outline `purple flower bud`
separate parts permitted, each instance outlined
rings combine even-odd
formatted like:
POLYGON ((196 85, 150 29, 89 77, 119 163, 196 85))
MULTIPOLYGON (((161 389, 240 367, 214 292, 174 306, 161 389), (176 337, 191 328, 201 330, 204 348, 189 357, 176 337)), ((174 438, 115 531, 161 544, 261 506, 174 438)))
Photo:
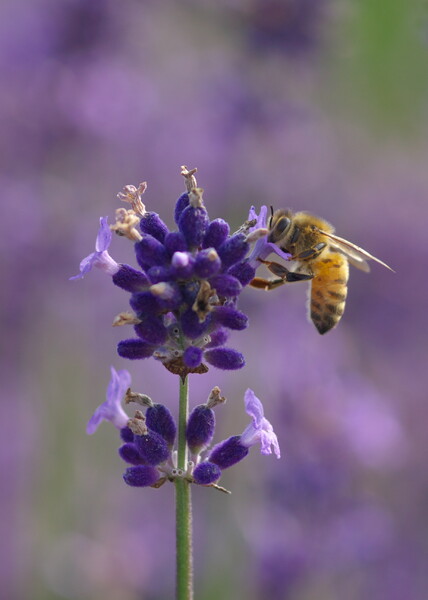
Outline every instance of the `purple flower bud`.
POLYGON ((227 238, 229 234, 230 230, 228 223, 222 219, 214 219, 209 225, 203 240, 203 248, 209 248, 211 247, 217 249, 227 238))
POLYGON ((183 211, 189 204, 189 197, 187 193, 183 193, 178 199, 175 206, 174 217, 176 223, 179 224, 179 220, 181 215, 183 211))
POLYGON ((220 327, 210 334, 211 341, 204 347, 209 348, 214 348, 225 344, 229 336, 229 332, 225 329, 220 327))
POLYGON ((188 250, 187 244, 181 232, 169 232, 165 238, 164 243, 166 250, 171 257, 175 252, 184 252, 188 250))
POLYGON ((137 292, 142 291, 147 288, 150 282, 147 276, 144 272, 137 270, 130 266, 125 264, 121 264, 118 271, 112 276, 113 283, 119 287, 129 292, 137 292))
POLYGON ((154 467, 147 465, 140 465, 127 468, 123 476, 125 483, 130 486, 137 487, 145 487, 150 486, 156 483, 160 477, 160 473, 154 467))
POLYGON ((145 461, 142 458, 135 444, 133 443, 126 443, 119 448, 118 452, 121 458, 127 463, 135 465, 144 464, 145 461))
POLYGON ((150 315, 154 315, 160 311, 160 303, 158 298, 153 295, 150 291, 133 293, 129 301, 131 307, 137 314, 141 318, 150 315))
POLYGON ((193 477, 196 484, 203 485, 208 485, 217 481, 221 476, 221 470, 218 465, 207 461, 204 461, 195 468, 193 472, 193 477))
POLYGON ((151 284, 155 284, 164 281, 169 281, 171 278, 171 272, 170 268, 162 266, 154 266, 148 269, 147 274, 150 280, 151 284))
POLYGON ((246 286, 254 279, 256 271, 254 267, 247 261, 243 261, 234 265, 228 270, 228 274, 232 275, 237 278, 240 282, 242 286, 246 286))
POLYGON ((162 317, 156 316, 151 316, 145 319, 134 327, 136 334, 146 342, 152 345, 160 345, 166 342, 168 332, 164 324, 162 317))
POLYGON ((198 294, 200 287, 200 282, 196 281, 197 280, 193 280, 185 283, 180 286, 181 292, 184 300, 188 305, 193 306, 198 294))
POLYGON ((200 365, 202 361, 202 357, 203 353, 201 348, 193 346, 190 346, 184 351, 183 356, 183 360, 186 366, 190 368, 195 368, 200 365))
POLYGON ((164 245, 151 235, 145 234, 141 241, 137 242, 134 246, 138 263, 144 270, 152 266, 167 266, 169 257, 164 245))
POLYGON ((179 286, 174 282, 160 282, 150 287, 150 291, 157 300, 158 302, 159 309, 163 311, 167 310, 168 311, 178 308, 182 302, 182 295, 179 286))
POLYGON ((197 314, 191 309, 189 309, 182 314, 180 321, 181 326, 184 336, 190 339, 196 339, 203 335, 208 328, 211 321, 209 314, 204 322, 200 323, 197 314))
POLYGON ((158 240, 163 243, 165 238, 169 231, 167 226, 165 224, 160 218, 158 214, 154 212, 146 212, 141 219, 140 224, 140 228, 143 234, 149 234, 158 240))
POLYGON ((216 307, 212 313, 213 322, 233 330, 241 330, 245 329, 248 325, 248 317, 243 313, 230 306, 220 306, 216 307))
POLYGON ((193 248, 201 246, 204 236, 209 224, 209 218, 206 209, 202 206, 196 206, 188 205, 183 211, 180 216, 178 224, 179 228, 185 239, 189 247, 193 248))
POLYGON ((179 279, 186 279, 190 278, 193 274, 195 259, 190 253, 186 252, 175 252, 172 257, 171 263, 174 276, 179 279))
POLYGON ((157 433, 165 440, 169 447, 172 447, 174 443, 176 435, 176 425, 171 413, 167 407, 161 404, 156 403, 149 407, 146 412, 146 424, 149 429, 157 433))
POLYGON ((193 455, 194 454, 198 454, 210 444, 214 435, 215 425, 215 416, 214 411, 205 404, 202 404, 195 407, 192 411, 189 417, 186 428, 186 436, 187 444, 193 455))
POLYGON ((218 249, 218 253, 222 262, 223 267, 227 268, 243 260, 247 254, 250 246, 246 240, 246 236, 243 233, 234 235, 226 240, 218 249))
POLYGON ((217 295, 227 297, 233 297, 238 296, 242 288, 242 287, 238 279, 231 275, 225 274, 221 274, 213 277, 209 280, 211 287, 217 291, 217 295))
POLYGON ((233 436, 216 445, 213 449, 209 456, 209 461, 219 466, 222 470, 232 466, 240 461, 248 455, 249 449, 248 447, 242 445, 240 436, 233 436))
POLYGON ((221 267, 221 262, 219 257, 215 249, 210 247, 210 248, 201 251, 197 254, 195 264, 195 273, 198 277, 203 278, 209 278, 218 273, 221 267))
POLYGON ((137 447, 140 454, 147 464, 154 466, 166 461, 170 454, 170 452, 167 444, 163 437, 154 431, 149 430, 145 435, 135 435, 134 442, 137 447))
POLYGON ((134 435, 132 431, 129 427, 123 427, 120 431, 120 436, 122 440, 126 443, 132 443, 134 439, 134 435))
POLYGON ((133 360, 146 358, 151 357, 156 347, 144 341, 139 339, 128 339, 122 341, 118 343, 117 350, 119 356, 133 360))
POLYGON ((242 368, 245 364, 245 361, 243 355, 237 351, 229 348, 216 348, 205 351, 204 358, 207 362, 216 367, 225 370, 233 370, 242 368))

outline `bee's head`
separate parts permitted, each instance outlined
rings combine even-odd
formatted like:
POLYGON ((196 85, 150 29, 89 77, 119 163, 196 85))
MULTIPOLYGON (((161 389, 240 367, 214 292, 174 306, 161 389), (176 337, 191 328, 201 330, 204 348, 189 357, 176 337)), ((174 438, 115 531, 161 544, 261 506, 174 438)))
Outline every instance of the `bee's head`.
POLYGON ((274 212, 271 206, 271 216, 269 220, 269 227, 268 242, 277 243, 285 238, 287 234, 290 229, 291 223, 291 212, 287 210, 278 210, 274 212))

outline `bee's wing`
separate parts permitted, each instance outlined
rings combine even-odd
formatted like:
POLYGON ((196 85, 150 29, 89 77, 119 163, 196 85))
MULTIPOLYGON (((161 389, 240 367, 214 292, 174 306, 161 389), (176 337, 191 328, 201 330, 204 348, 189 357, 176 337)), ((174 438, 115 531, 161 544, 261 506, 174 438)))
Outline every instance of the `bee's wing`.
POLYGON ((394 270, 386 264, 363 249, 345 239, 330 233, 320 230, 320 232, 332 241, 332 245, 347 256, 350 263, 354 266, 366 272, 370 271, 370 267, 366 260, 373 260, 388 269, 392 271, 394 270))

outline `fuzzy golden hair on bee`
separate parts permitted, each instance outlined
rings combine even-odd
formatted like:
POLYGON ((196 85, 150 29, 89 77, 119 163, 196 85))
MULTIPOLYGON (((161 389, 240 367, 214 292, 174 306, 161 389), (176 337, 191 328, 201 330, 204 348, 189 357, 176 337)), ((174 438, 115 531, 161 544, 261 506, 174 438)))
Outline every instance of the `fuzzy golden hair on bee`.
POLYGON ((287 267, 279 263, 261 260, 277 278, 272 280, 256 277, 251 284, 255 287, 270 290, 289 282, 310 280, 308 304, 308 315, 320 334, 325 334, 338 324, 344 312, 348 290, 349 264, 365 272, 370 272, 369 259, 392 271, 391 267, 365 250, 349 241, 336 235, 334 227, 328 221, 304 211, 294 213, 289 209, 281 209, 274 211, 271 206, 271 215, 268 225, 268 242, 276 244, 283 252, 291 255, 287 267))

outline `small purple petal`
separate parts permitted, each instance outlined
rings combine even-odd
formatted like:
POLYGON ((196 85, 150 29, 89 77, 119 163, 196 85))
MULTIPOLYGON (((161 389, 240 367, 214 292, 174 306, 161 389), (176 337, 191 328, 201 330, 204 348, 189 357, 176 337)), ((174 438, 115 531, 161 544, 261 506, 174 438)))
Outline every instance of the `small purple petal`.
POLYGON ((111 257, 107 251, 110 245, 112 237, 111 231, 107 223, 107 217, 102 217, 100 220, 100 225, 96 240, 95 246, 96 250, 82 260, 79 267, 80 271, 78 275, 68 278, 71 280, 81 279, 95 266, 108 274, 113 276, 119 269, 120 265, 111 257))
POLYGON ((280 458, 280 450, 277 437, 270 422, 265 418, 262 404, 251 389, 247 389, 244 399, 247 413, 252 417, 252 423, 246 428, 241 436, 241 443, 245 446, 249 447, 260 442, 261 449, 261 453, 266 455, 272 453, 272 447, 277 458, 280 458))
MULTIPOLYGON (((267 241, 267 235, 257 240, 251 253, 248 259, 249 264, 256 269, 261 265, 259 258, 262 260, 266 259, 270 254, 274 253, 276 254, 285 260, 289 260, 291 255, 283 251, 275 244, 267 241)), ((267 215, 268 211, 267 206, 262 206, 258 217, 253 206, 251 208, 249 214, 249 220, 256 218, 257 220, 257 224, 248 231, 252 232, 256 229, 267 227, 267 215)))
POLYGON ((88 423, 86 430, 88 434, 93 434, 96 430, 101 422, 105 420, 112 422, 118 429, 122 429, 126 427, 129 418, 121 407, 121 403, 126 391, 129 387, 131 383, 131 378, 129 372, 125 370, 117 371, 111 366, 111 378, 107 388, 106 401, 97 408, 88 423))
POLYGON ((100 226, 96 240, 95 246, 96 252, 102 252, 108 250, 112 239, 112 232, 107 222, 109 217, 101 217, 100 220, 100 226))

